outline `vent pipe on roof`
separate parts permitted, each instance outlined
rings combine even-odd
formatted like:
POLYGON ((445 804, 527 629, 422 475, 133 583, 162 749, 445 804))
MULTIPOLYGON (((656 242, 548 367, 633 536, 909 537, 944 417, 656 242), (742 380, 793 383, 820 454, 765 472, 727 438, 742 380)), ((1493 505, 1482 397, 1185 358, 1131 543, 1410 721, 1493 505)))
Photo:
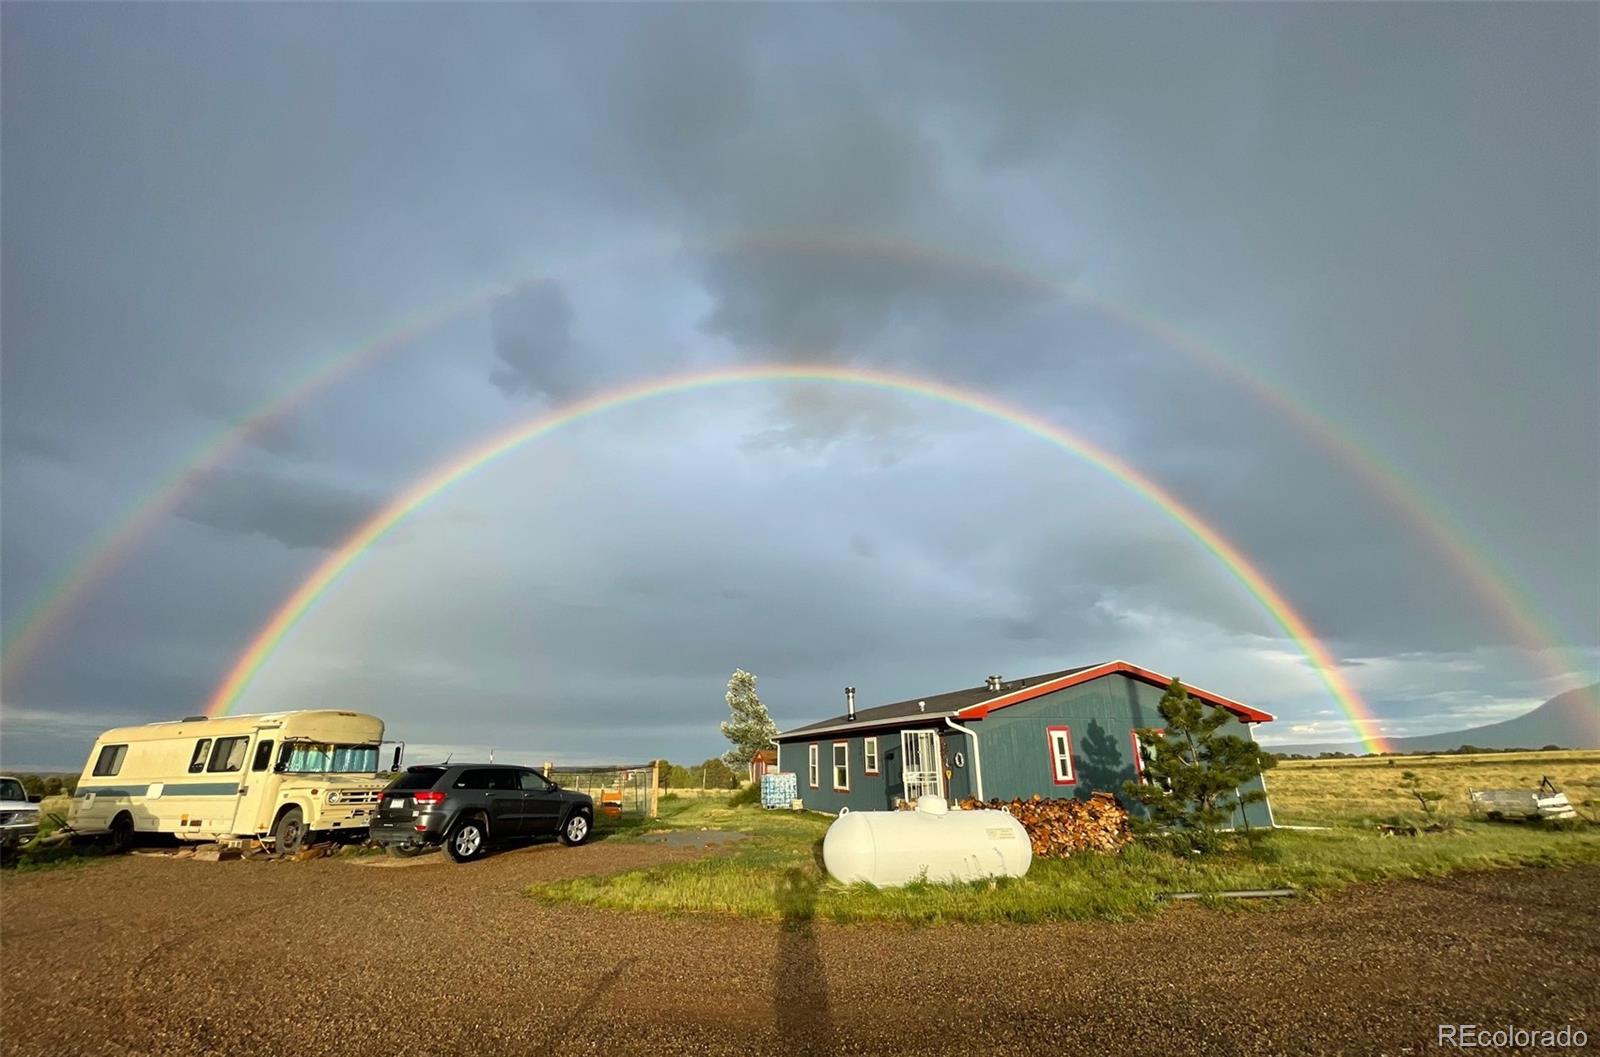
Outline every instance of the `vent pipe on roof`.
POLYGON ((998 675, 991 675, 987 677, 986 684, 988 690, 995 693, 1001 689, 1002 677, 998 675))
POLYGON ((855 689, 853 686, 845 687, 845 692, 847 707, 847 721, 854 721, 856 717, 855 700, 855 689))

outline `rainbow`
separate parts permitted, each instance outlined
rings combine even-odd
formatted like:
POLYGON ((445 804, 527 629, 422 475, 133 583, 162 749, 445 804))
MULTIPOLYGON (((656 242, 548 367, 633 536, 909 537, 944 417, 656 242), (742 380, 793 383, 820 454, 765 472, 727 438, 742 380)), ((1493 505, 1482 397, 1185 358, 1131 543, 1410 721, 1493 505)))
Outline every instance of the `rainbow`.
MULTIPOLYGON (((927 246, 878 238, 798 233, 776 233, 690 242, 676 241, 620 254, 594 256, 563 272, 566 277, 585 267, 680 253, 726 254, 747 252, 830 253, 934 264, 986 276, 1089 307, 1105 317, 1151 337, 1233 383, 1273 409, 1348 470, 1452 566, 1516 642, 1533 656, 1551 682, 1566 686, 1586 665, 1561 645, 1563 638, 1536 616, 1534 606, 1459 525, 1415 483, 1384 463, 1376 454, 1336 428, 1327 417, 1256 376, 1214 348, 1173 328, 1152 314, 1121 306, 1078 284, 1041 277, 1006 264, 957 256, 927 246)), ((218 468, 253 439, 364 366, 406 346, 424 334, 507 296, 553 280, 552 275, 540 275, 464 295, 414 314, 376 338, 322 362, 179 465, 103 531, 9 623, 0 664, 13 680, 105 578, 121 566, 155 527, 218 468)))
POLYGON ((809 382, 858 386, 917 396, 946 405, 971 410, 1016 427, 1091 463, 1154 504, 1217 558, 1303 650, 1369 752, 1387 750, 1376 719, 1305 620, 1251 561, 1188 506, 1121 458, 1064 429, 1020 409, 937 382, 879 371, 830 366, 791 367, 760 366, 693 373, 655 380, 604 393, 549 411, 481 442, 431 471, 396 497, 329 555, 278 608, 237 660, 210 698, 206 711, 211 717, 225 715, 298 623, 362 555, 404 519, 456 483, 522 445, 584 419, 642 401, 714 387, 763 382, 809 382))

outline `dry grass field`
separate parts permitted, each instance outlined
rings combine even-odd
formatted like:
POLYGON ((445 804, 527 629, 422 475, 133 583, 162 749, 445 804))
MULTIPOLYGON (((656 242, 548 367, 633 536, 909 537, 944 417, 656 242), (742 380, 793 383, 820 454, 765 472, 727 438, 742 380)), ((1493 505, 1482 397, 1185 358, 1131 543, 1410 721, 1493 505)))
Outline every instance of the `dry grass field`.
POLYGON ((1423 779, 1423 787, 1444 794, 1435 807, 1436 813, 1452 820, 1469 818, 1468 788, 1536 788, 1547 775, 1572 801, 1579 811, 1593 818, 1600 814, 1600 750, 1284 761, 1266 775, 1275 820, 1281 824, 1355 823, 1396 815, 1420 815, 1418 801, 1398 787, 1403 773, 1411 770, 1423 779))

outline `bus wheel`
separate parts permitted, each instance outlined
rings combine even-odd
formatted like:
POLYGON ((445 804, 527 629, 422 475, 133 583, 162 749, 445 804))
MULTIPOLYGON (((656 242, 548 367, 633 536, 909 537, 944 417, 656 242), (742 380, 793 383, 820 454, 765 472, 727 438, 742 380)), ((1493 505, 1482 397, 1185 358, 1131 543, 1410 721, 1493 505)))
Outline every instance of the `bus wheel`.
POLYGON ((303 810, 298 807, 290 807, 281 814, 273 828, 274 846, 277 855, 281 857, 292 855, 300 850, 303 845, 306 833, 303 821, 303 810))
POLYGON ((107 846, 112 853, 121 853, 127 851, 133 842, 135 834, 134 822, 129 814, 125 812, 118 814, 110 824, 107 846))

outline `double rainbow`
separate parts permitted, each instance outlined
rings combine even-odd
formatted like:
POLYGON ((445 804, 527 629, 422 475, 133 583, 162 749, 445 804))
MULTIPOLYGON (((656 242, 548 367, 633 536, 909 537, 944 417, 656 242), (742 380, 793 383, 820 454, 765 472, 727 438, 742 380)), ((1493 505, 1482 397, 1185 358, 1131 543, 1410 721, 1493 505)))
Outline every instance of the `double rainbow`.
POLYGON ((910 395, 976 412, 1016 427, 1090 463, 1152 503, 1209 551, 1246 589, 1305 654, 1369 751, 1386 751, 1376 720, 1309 625, 1267 578, 1243 553, 1196 513, 1154 481, 1117 456, 1059 426, 1002 402, 939 383, 881 371, 829 366, 796 367, 760 366, 699 372, 660 379, 607 392, 540 415, 477 444, 434 469, 403 492, 357 530, 286 599, 237 660, 211 698, 205 712, 213 717, 226 714, 299 622, 364 553, 404 519, 461 480, 521 446, 584 419, 647 400, 716 387, 765 382, 809 382, 856 386, 910 395))

